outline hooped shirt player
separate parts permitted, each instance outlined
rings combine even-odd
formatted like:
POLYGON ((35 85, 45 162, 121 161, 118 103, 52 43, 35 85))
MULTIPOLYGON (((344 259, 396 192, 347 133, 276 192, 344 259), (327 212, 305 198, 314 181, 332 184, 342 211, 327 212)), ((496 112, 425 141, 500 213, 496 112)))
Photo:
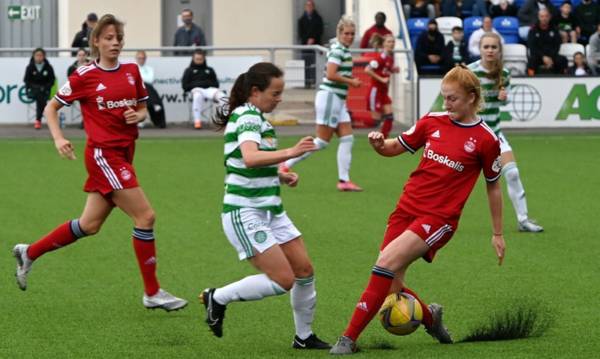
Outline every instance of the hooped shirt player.
POLYGON ((395 210, 390 216, 381 249, 407 229, 413 231, 429 245, 430 249, 424 257, 425 261, 432 262, 436 252, 448 242, 457 228, 462 210, 482 170, 487 183, 496 181, 501 177, 500 144, 496 135, 480 118, 475 122, 466 124, 452 120, 447 112, 432 112, 427 114, 412 127, 397 138, 400 143, 409 152, 413 154, 423 146, 422 158, 416 170, 412 172, 404 188, 395 210))
POLYGON ((83 190, 87 192, 99 192, 105 197, 113 191, 128 188, 134 188, 138 186, 135 170, 132 164, 135 150, 135 141, 138 136, 138 129, 137 124, 129 124, 125 122, 124 112, 129 108, 136 109, 138 103, 146 101, 148 96, 137 65, 130 63, 119 63, 113 68, 107 69, 101 67, 96 61, 88 65, 80 67, 71 75, 55 96, 56 100, 66 106, 70 106, 75 100, 80 102, 87 140, 85 152, 85 164, 89 176, 83 190))

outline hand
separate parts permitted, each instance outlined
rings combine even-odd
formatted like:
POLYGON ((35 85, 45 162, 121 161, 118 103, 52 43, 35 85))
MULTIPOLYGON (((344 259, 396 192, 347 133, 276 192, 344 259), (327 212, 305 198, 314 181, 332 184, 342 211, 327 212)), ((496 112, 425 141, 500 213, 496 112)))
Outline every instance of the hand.
POLYGON ((438 55, 428 55, 428 58, 431 63, 436 64, 440 61, 440 56, 438 55))
POLYGON ((371 146, 375 149, 383 149, 384 145, 385 139, 384 135, 380 132, 374 131, 368 134, 368 139, 371 146))
POLYGON ((553 65, 553 61, 551 57, 545 56, 543 56, 543 62, 546 68, 551 69, 553 65))
POLYGON ((355 88, 356 88, 360 87, 362 83, 359 79, 355 78, 351 78, 350 81, 350 85, 355 88))
POLYGON ((143 121, 146 118, 141 118, 141 117, 134 109, 129 106, 127 106, 127 110, 123 113, 125 120, 126 124, 136 124, 143 121))
POLYGON ((388 77, 382 77, 380 81, 381 83, 385 84, 389 84, 390 80, 390 78, 388 77))
POLYGON ((55 140, 55 146, 61 157, 66 158, 70 160, 75 160, 76 158, 74 151, 74 148, 70 141, 69 141, 64 138, 60 138, 60 139, 55 140))
POLYGON ((307 152, 314 151, 318 150, 317 149, 317 148, 313 141, 313 137, 309 136, 305 136, 307 137, 302 138, 299 142, 290 149, 292 153, 292 158, 297 157, 307 152))
POLYGON ((297 186, 299 180, 299 176, 297 173, 293 172, 279 172, 279 178, 281 182, 289 186, 289 187, 293 187, 297 186))
POLYGON ((501 101, 506 101, 507 99, 508 94, 504 87, 501 87, 498 95, 498 99, 501 101))
POLYGON ((307 45, 311 45, 315 43, 315 39, 313 38, 308 38, 307 41, 307 45))
POLYGON ((492 245, 494 248, 499 261, 497 265, 502 265, 504 259, 505 253, 505 244, 504 239, 502 235, 493 235, 492 240, 492 245))

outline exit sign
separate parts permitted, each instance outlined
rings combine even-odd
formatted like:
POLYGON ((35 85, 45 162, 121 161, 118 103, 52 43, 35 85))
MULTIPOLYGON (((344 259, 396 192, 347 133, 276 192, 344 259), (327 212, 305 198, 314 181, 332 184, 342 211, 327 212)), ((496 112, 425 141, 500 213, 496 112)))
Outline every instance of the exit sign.
POLYGON ((7 13, 10 20, 34 20, 39 18, 40 14, 41 6, 39 5, 33 5, 29 6, 25 5, 9 5, 7 13))

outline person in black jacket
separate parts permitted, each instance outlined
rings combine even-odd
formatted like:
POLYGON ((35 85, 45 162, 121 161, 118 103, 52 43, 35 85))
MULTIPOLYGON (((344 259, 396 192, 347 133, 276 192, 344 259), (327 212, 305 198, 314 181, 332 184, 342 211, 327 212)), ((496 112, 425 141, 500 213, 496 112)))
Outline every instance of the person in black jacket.
POLYGON ((436 19, 430 19, 428 25, 428 30, 422 32, 419 36, 415 49, 415 59, 418 71, 421 74, 425 73, 434 74, 441 74, 442 70, 443 60, 442 56, 444 49, 444 38, 438 29, 436 19), (433 67, 428 65, 438 65, 433 67), (424 66, 428 66, 428 68, 424 68, 424 66))
POLYGON ((76 53, 76 58, 75 62, 68 67, 67 72, 67 77, 71 75, 76 69, 82 66, 89 64, 90 60, 88 51, 84 48, 79 48, 76 53))
MULTIPOLYGON (((82 24, 82 28, 75 36, 72 43, 71 48, 89 48, 89 37, 98 20, 97 14, 93 13, 89 13, 87 16, 86 21, 82 24)), ((77 52, 72 52, 72 56, 76 56, 77 52)))
POLYGON ((469 62, 469 56, 467 44, 464 38, 464 32, 461 26, 455 26, 452 30, 452 39, 446 44, 442 58, 444 62, 445 66, 444 72, 447 72, 455 66, 460 64, 465 65, 469 62))
MULTIPOLYGON (((304 13, 298 20, 298 32, 301 44, 304 45, 319 45, 321 42, 321 38, 323 31, 323 22, 321 17, 316 10, 313 0, 307 0, 304 7, 304 13)), ((305 87, 308 88, 314 86, 316 77, 315 68, 316 57, 314 51, 310 50, 302 50, 302 57, 305 62, 305 87)))
POLYGON ((226 98, 226 94, 218 88, 219 84, 215 71, 206 64, 205 52, 202 50, 196 50, 193 55, 190 65, 184 72, 182 80, 182 87, 185 92, 191 92, 192 96, 192 109, 194 121, 194 128, 198 129, 202 128, 202 113, 206 107, 205 104, 208 101, 219 103, 223 103, 226 98))
POLYGON ((51 89, 55 81, 55 75, 52 67, 46 58, 46 52, 41 48, 36 48, 33 52, 29 63, 25 72, 24 80, 27 96, 36 101, 36 116, 34 126, 35 129, 40 129, 44 109, 50 95, 51 89))
POLYGON ((531 28, 528 35, 527 45, 529 49, 528 72, 531 75, 541 73, 545 73, 564 74, 568 64, 567 59, 563 56, 559 55, 560 46, 562 42, 560 34, 557 27, 552 25, 551 20, 551 15, 549 9, 541 9, 538 13, 538 23, 531 28))

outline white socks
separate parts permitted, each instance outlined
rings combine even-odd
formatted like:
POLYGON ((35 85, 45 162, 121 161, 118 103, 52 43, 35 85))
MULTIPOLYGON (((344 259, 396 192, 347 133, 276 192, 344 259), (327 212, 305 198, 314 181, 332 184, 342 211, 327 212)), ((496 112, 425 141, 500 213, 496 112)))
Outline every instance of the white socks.
POLYGON ((349 175, 350 167, 352 159, 352 152, 353 142, 354 138, 353 135, 348 135, 339 138, 339 142, 337 154, 338 174, 340 180, 345 181, 349 181, 350 179, 349 175))
POLYGON ((307 152, 302 155, 298 157, 293 158, 286 161, 285 164, 288 168, 291 168, 296 164, 301 161, 305 159, 315 152, 325 148, 328 146, 329 142, 323 140, 317 137, 313 139, 313 142, 317 148, 317 150, 312 152, 307 152))
POLYGON ((508 162, 502 169, 502 173, 506 180, 508 194, 511 200, 519 222, 525 221, 528 217, 527 205, 524 188, 520 179, 518 168, 515 162, 508 162))
POLYGON ((296 278, 294 285, 291 290, 291 302, 295 326, 296 334, 299 338, 303 340, 309 337, 312 333, 312 324, 316 307, 316 293, 314 279, 314 275, 306 278, 296 278))
POLYGON ((287 291, 278 284, 270 279, 266 274, 259 274, 246 277, 236 282, 227 285, 221 288, 217 288, 214 293, 213 298, 220 304, 226 305, 233 301, 248 301, 259 300, 266 297, 277 295, 285 294, 287 291))

